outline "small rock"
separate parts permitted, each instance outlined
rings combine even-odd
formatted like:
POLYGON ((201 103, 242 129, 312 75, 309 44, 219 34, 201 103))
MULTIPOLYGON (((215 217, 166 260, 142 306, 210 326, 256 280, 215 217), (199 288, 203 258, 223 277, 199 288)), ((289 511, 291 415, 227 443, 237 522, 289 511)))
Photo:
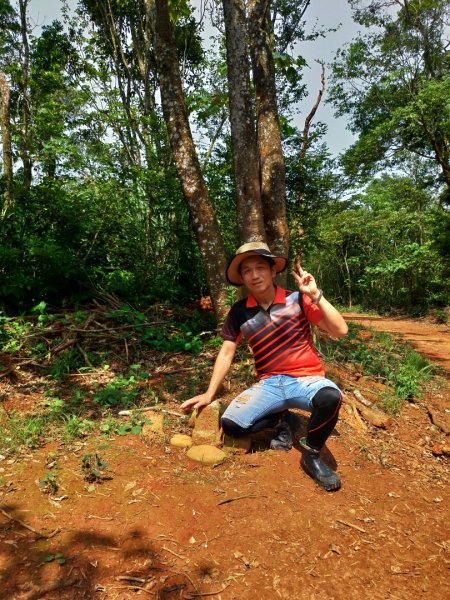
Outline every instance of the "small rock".
POLYGON ((251 447, 252 441, 250 437, 235 438, 225 435, 224 439, 223 446, 224 451, 234 454, 244 454, 248 453, 251 447))
POLYGON ((183 448, 190 447, 192 444, 192 440, 190 436, 181 434, 176 434, 171 438, 170 443, 170 445, 176 447, 183 448))
POLYGON ((444 455, 450 456, 450 445, 435 444, 431 449, 432 453, 437 456, 444 455))

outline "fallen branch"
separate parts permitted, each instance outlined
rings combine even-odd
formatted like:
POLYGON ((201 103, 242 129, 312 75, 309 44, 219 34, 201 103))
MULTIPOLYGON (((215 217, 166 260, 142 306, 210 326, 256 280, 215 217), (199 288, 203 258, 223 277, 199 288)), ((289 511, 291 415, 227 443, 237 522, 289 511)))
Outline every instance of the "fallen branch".
POLYGON ((131 576, 124 575, 126 576, 118 576, 117 575, 116 580, 121 581, 129 581, 142 584, 147 583, 148 580, 144 578, 140 578, 131 576))
POLYGON ((123 590, 125 589, 137 591, 139 590, 147 593, 148 594, 154 595, 154 593, 152 590, 148 590, 143 587, 136 585, 137 586, 130 585, 128 586, 111 586, 110 590, 111 589, 117 590, 121 589, 123 590))
POLYGON ((364 419, 374 426, 386 429, 392 425, 392 418, 387 415, 378 409, 371 408, 365 405, 357 399, 353 399, 347 398, 344 394, 343 401, 347 403, 356 407, 364 419))
POLYGON ((12 374, 16 370, 16 366, 14 365, 10 367, 9 367, 4 371, 0 372, 0 378, 12 374))
POLYGON ((357 400, 359 401, 367 407, 380 412, 384 414, 382 410, 374 403, 365 398, 361 392, 357 389, 353 389, 353 393, 357 400))
POLYGON ((93 368, 94 368, 93 365, 89 359, 86 352, 84 350, 79 344, 76 344, 76 346, 78 350, 82 355, 88 367, 93 368))
POLYGON ((50 352, 51 356, 55 356, 54 355, 63 351, 70 347, 71 347, 76 343, 76 339, 74 337, 73 339, 69 339, 61 343, 53 349, 50 352))
POLYGON ((178 413, 178 412, 165 409, 161 407, 145 407, 143 408, 139 408, 134 411, 126 410, 119 411, 119 416, 130 416, 134 412, 138 411, 142 412, 157 411, 174 416, 181 417, 187 416, 184 414, 178 413))
POLYGON ((450 427, 440 419, 440 417, 436 415, 436 413, 429 408, 427 406, 427 412, 433 424, 434 425, 440 429, 446 434, 450 434, 450 427))
POLYGON ((163 546, 162 549, 170 553, 178 558, 182 559, 186 558, 181 555, 173 551, 165 546, 163 546))
POLYGON ((350 407, 351 405, 352 412, 358 427, 360 430, 367 431, 367 427, 365 423, 362 420, 360 416, 354 403, 351 403, 350 407))

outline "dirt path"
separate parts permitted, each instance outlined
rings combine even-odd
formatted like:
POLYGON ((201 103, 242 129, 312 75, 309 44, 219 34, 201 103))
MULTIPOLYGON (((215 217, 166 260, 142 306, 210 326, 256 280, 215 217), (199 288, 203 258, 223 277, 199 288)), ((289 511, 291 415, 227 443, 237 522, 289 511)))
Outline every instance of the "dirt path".
POLYGON ((419 352, 431 361, 441 366, 450 371, 450 327, 446 325, 433 324, 420 319, 414 320, 402 318, 387 318, 379 316, 366 315, 354 313, 345 313, 344 317, 348 320, 362 324, 363 326, 390 333, 397 335, 412 345, 419 352))

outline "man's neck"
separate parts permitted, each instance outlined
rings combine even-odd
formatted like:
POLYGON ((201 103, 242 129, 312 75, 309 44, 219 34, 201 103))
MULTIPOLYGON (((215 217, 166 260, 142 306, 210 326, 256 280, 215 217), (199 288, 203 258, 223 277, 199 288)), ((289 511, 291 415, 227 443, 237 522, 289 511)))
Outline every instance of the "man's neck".
POLYGON ((271 306, 275 298, 276 293, 276 289, 275 284, 271 289, 267 290, 264 294, 260 295, 261 294, 253 294, 254 297, 258 304, 266 310, 271 306))

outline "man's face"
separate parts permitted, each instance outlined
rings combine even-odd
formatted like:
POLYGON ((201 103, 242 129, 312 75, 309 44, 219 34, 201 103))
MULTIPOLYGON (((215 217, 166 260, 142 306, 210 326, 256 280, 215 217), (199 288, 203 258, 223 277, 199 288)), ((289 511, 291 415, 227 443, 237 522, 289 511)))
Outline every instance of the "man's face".
POLYGON ((266 260, 258 256, 252 256, 245 259, 241 264, 241 270, 240 270, 243 281, 248 290, 255 296, 260 296, 264 294, 273 287, 273 278, 276 273, 276 266, 271 267, 266 260))

